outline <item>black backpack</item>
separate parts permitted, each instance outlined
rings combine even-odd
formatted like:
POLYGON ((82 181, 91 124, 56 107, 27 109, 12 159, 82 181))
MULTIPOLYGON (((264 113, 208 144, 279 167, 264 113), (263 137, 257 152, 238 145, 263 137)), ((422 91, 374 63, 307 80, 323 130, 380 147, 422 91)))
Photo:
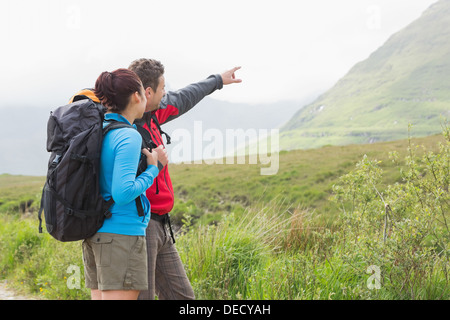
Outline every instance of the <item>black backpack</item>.
MULTIPOLYGON (((85 96, 76 96, 70 104, 58 108, 51 113, 47 126, 47 151, 51 152, 48 167, 47 178, 42 192, 41 205, 38 216, 39 220, 39 232, 42 233, 42 211, 44 211, 45 222, 47 231, 56 239, 62 241, 76 241, 88 238, 95 234, 103 224, 104 220, 111 216, 110 209, 115 200, 105 201, 100 193, 99 180, 100 158, 102 142, 104 135, 111 130, 131 126, 122 122, 113 121, 103 129, 104 116, 106 109, 100 104, 85 96)), ((139 215, 143 215, 142 205, 139 196, 136 200, 139 215)), ((146 169, 146 157, 142 157, 139 168, 146 169)))

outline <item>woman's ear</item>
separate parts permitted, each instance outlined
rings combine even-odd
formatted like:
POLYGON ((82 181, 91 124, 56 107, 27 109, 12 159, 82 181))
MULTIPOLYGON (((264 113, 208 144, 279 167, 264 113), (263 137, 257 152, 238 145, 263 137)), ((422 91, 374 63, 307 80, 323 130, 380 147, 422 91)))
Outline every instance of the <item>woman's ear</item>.
POLYGON ((142 97, 140 92, 136 91, 133 95, 133 102, 136 103, 140 103, 143 98, 144 97, 142 97))

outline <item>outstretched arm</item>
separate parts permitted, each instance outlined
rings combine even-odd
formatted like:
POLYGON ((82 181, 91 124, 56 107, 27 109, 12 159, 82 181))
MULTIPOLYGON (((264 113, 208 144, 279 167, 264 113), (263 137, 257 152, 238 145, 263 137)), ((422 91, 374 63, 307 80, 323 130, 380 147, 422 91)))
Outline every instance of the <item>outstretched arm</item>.
POLYGON ((189 85, 184 88, 177 91, 170 91, 165 95, 161 101, 161 108, 157 112, 158 120, 160 124, 173 120, 187 112, 191 109, 206 96, 212 93, 216 90, 222 89, 224 85, 228 85, 234 83, 239 83, 243 81, 240 79, 236 79, 235 72, 242 67, 236 67, 226 71, 221 74, 211 75, 206 79, 196 83, 189 85))

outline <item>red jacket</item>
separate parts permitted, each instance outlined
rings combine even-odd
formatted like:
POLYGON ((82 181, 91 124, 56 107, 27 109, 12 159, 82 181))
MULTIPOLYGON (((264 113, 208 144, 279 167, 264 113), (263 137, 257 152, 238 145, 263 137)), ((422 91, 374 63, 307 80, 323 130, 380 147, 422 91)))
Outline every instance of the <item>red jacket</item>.
MULTIPOLYGON (((160 109, 151 113, 155 115, 160 126, 180 116, 188 111, 192 108, 207 95, 224 86, 220 75, 212 75, 206 79, 188 86, 175 92, 168 92, 163 98, 160 105, 160 109)), ((151 212, 162 215, 170 212, 174 205, 174 195, 173 188, 168 168, 168 163, 160 172, 152 186, 148 189, 146 193, 151 205, 151 212)), ((160 129, 154 119, 147 114, 144 126, 150 133, 153 142, 158 146, 164 144, 160 129)))

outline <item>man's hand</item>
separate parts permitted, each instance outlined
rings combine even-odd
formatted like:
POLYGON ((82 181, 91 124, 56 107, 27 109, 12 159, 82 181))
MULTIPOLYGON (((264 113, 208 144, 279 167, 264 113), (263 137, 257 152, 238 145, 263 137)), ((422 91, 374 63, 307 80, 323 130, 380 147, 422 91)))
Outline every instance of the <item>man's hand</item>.
POLYGON ((234 83, 240 83, 243 81, 240 79, 236 79, 235 76, 235 72, 241 68, 242 67, 236 67, 223 73, 221 75, 223 82, 224 85, 226 85, 234 83))
POLYGON ((167 165, 169 161, 167 151, 162 145, 161 145, 154 149, 153 149, 158 155, 158 161, 161 162, 162 165, 165 166, 167 165))

